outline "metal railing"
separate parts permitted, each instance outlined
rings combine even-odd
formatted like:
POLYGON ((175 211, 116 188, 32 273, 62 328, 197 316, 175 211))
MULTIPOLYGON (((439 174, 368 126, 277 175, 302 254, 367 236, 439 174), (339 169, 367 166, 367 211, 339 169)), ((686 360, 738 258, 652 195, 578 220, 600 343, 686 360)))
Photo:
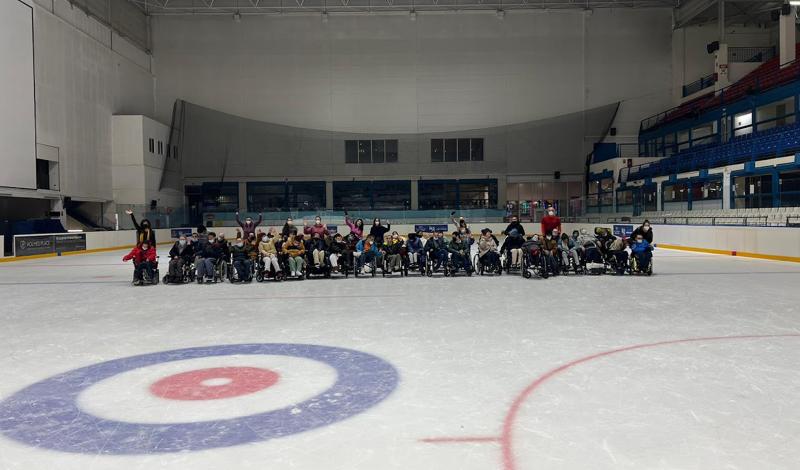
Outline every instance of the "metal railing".
POLYGON ((651 224, 677 225, 700 225, 723 226, 757 226, 761 227, 768 226, 768 215, 724 216, 678 216, 666 215, 654 217, 653 216, 632 218, 624 217, 611 217, 606 220, 607 223, 628 223, 641 224, 645 219, 649 220, 651 224))
POLYGON ((717 79, 717 73, 712 73, 686 85, 682 86, 682 96, 686 97, 696 93, 704 89, 712 86, 716 83, 717 79))
POLYGON ((742 63, 765 62, 775 57, 776 55, 776 49, 773 45, 766 47, 728 47, 728 63, 742 63))
POLYGON ((758 73, 753 72, 735 83, 719 90, 707 94, 685 103, 644 119, 640 122, 640 134, 653 128, 665 122, 671 122, 685 117, 699 114, 740 100, 749 94, 762 92, 800 78, 800 58, 783 64, 776 64, 776 68, 758 73))

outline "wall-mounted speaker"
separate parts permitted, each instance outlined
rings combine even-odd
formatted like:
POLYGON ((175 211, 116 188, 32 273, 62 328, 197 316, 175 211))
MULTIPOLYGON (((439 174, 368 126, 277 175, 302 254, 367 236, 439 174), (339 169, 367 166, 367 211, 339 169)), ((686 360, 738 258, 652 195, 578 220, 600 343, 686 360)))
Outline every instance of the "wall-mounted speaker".
POLYGON ((554 174, 554 178, 555 180, 559 180, 561 175, 560 171, 555 171, 554 174))
POLYGON ((707 50, 708 54, 712 54, 718 50, 719 50, 719 41, 714 41, 708 44, 707 45, 707 50))
POLYGON ((616 136, 617 134, 617 128, 615 127, 611 127, 609 132, 611 136, 616 136))

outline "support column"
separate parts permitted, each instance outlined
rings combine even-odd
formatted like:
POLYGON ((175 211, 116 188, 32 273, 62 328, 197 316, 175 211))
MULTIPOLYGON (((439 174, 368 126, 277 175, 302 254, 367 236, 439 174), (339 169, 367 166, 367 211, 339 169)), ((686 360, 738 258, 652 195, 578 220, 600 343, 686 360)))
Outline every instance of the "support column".
POLYGON ((410 204, 411 206, 411 210, 419 210, 418 189, 419 185, 417 179, 412 179, 410 188, 411 194, 410 204))
POLYGON ((723 185, 722 189, 723 195, 723 209, 727 210, 731 209, 731 200, 733 196, 731 182, 731 177, 729 169, 725 168, 723 175, 723 185))
POLYGON ((717 81, 715 85, 715 91, 730 85, 728 63, 728 47, 725 36, 725 0, 718 0, 718 4, 719 48, 716 53, 715 62, 715 72, 717 75, 717 81))
POLYGON ((333 182, 327 180, 325 184, 326 202, 325 206, 326 210, 333 210, 334 206, 333 201, 334 203, 333 182))
POLYGON ((779 22, 779 46, 780 64, 784 64, 796 60, 796 34, 795 15, 796 7, 789 5, 789 15, 780 15, 779 22))
POLYGON ((246 182, 239 181, 238 184, 238 208, 239 212, 246 213, 248 208, 247 205, 247 191, 246 182))
POLYGON ((663 211, 662 198, 662 182, 658 181, 656 184, 657 211, 663 211))

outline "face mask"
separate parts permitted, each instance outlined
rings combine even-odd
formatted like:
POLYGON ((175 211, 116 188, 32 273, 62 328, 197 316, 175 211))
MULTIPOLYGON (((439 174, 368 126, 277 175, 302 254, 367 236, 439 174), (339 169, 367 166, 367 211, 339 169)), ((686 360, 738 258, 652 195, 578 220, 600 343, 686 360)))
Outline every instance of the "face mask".
POLYGON ((179 243, 181 246, 186 245, 187 241, 185 239, 181 239, 180 241, 179 239, 179 243))
POLYGON ((247 219, 244 221, 248 224, 252 223, 252 219, 247 219))
POLYGON ((637 239, 636 242, 638 244, 640 244, 644 241, 641 239, 637 239))
POLYGON ((316 219, 315 222, 316 225, 320 225, 321 224, 321 220, 320 219, 316 219))
POLYGON ((379 223, 381 222, 378 221, 374 222, 375 227, 376 226, 378 226, 381 224, 379 223))
POLYGON ((215 239, 213 238, 209 238, 208 241, 210 243, 214 243, 215 239))
POLYGON ((645 232, 650 230, 650 227, 648 226, 643 226, 643 229, 645 232))
POLYGON ((551 211, 548 211, 548 215, 553 216, 555 215, 555 212, 551 211))
POLYGON ((243 247, 243 243, 241 242, 239 242, 235 245, 240 248, 243 247))
POLYGON ((549 240, 553 238, 551 237, 553 236, 549 235, 545 237, 549 240))
POLYGON ((142 250, 145 251, 149 250, 149 246, 143 245, 142 246, 142 250))
POLYGON ((267 236, 263 236, 262 239, 263 242, 267 242, 268 241, 268 237, 267 236))
POLYGON ((291 226, 293 225, 293 221, 291 220, 287 220, 287 225, 291 226))

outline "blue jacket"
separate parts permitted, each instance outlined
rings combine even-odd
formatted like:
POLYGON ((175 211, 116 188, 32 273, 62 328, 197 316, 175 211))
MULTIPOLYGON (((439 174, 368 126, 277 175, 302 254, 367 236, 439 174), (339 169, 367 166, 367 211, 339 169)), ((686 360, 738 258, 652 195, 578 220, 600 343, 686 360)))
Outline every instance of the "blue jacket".
POLYGON ((644 253, 650 250, 652 250, 652 246, 645 240, 640 243, 635 242, 631 244, 631 249, 633 254, 639 254, 644 253))
MULTIPOLYGON (((356 251, 361 252, 365 251, 364 250, 364 246, 365 242, 364 238, 357 243, 356 247, 356 251)), ((370 252, 371 252, 377 255, 379 253, 377 247, 375 243, 374 242, 370 248, 370 252)))
POLYGON ((421 253, 423 249, 423 245, 422 240, 418 237, 414 239, 410 239, 407 241, 407 245, 409 252, 414 253, 421 253))

